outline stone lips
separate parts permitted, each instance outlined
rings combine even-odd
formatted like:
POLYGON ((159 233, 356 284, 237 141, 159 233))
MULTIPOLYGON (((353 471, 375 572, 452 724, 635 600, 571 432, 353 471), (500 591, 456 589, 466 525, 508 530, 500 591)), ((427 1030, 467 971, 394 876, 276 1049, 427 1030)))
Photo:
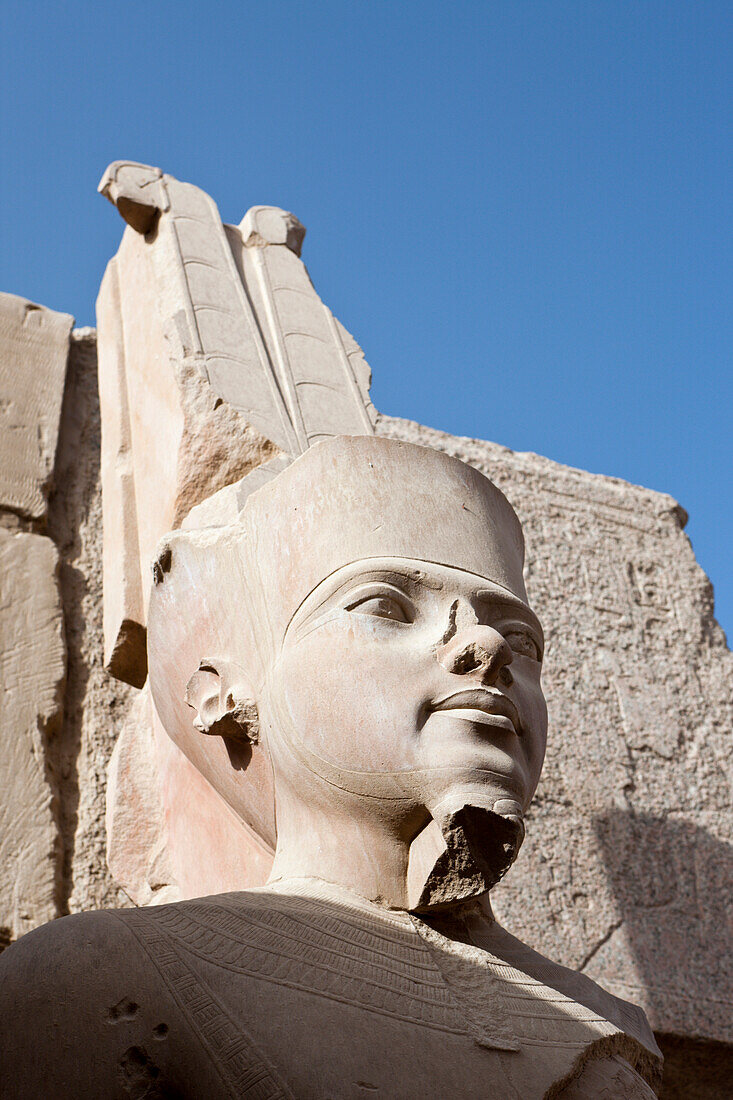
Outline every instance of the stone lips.
MULTIPOLYGON (((481 441, 456 438, 418 425, 381 417, 378 432, 444 450, 478 467, 506 492, 522 518, 527 536, 527 582, 535 605, 549 629, 544 679, 553 719, 549 751, 521 862, 491 896, 500 917, 530 943, 644 1005, 657 1030, 683 1036, 731 1041, 729 956, 725 944, 726 900, 730 882, 730 801, 731 655, 713 617, 712 591, 684 534, 683 510, 665 496, 481 441)), ((11 936, 46 919, 46 913, 127 903, 105 868, 103 807, 108 754, 135 695, 103 669, 101 633, 101 509, 99 479, 99 405, 95 386, 96 342, 92 329, 72 336, 62 414, 60 408, 70 317, 58 323, 58 355, 37 365, 34 346, 42 310, 15 298, 26 376, 43 401, 25 405, 11 345, 2 347, 11 402, 5 410, 29 433, 34 507, 3 492, 0 523, 12 531, 46 532, 61 554, 60 592, 69 657, 61 728, 34 740, 34 766, 60 808, 56 829, 67 853, 60 882, 46 875, 41 891, 29 896, 22 928, 2 919, 11 936), (49 482, 56 439, 52 418, 61 416, 54 489, 49 482)), ((191 778, 222 800, 164 734, 160 739, 189 771, 180 784, 180 845, 168 835, 167 843, 184 857, 190 878, 183 880, 179 863, 163 879, 156 859, 153 885, 179 884, 185 898, 265 880, 228 877, 220 855, 239 846, 233 815, 222 801, 220 832, 207 843, 200 806, 191 799, 191 778)), ((234 499, 229 522, 235 522, 242 503, 230 478, 242 475, 225 462, 237 434, 212 422, 224 407, 194 414, 182 450, 195 492, 181 491, 175 500, 179 517, 217 485, 234 499)), ((293 244, 281 234, 276 241, 258 214, 256 235, 224 226, 239 268, 241 255, 276 259, 293 244)), ((5 821, 13 851, 26 844, 26 826, 13 816, 5 821)), ((56 586, 52 554, 36 571, 40 587, 56 586)), ((2 730, 25 744, 16 709, 11 705, 2 730)), ((14 907, 18 880, 8 873, 0 884, 0 896, 14 907)), ((142 342, 146 403, 150 401, 150 343, 142 342)), ((144 571, 159 535, 175 524, 158 513, 160 525, 143 558, 144 571)), ((48 661, 43 668, 63 688, 63 670, 48 661)), ((7 573, 19 597, 22 562, 7 573)), ((28 829, 46 821, 29 803, 28 829)), ((198 409, 206 404, 203 379, 192 400, 198 409)), ((150 779, 138 755, 137 781, 150 779)), ((216 738, 200 738, 211 753, 216 738)), ((17 430, 1 443, 18 444, 17 430)), ((38 635, 37 615, 27 619, 38 635)))
MULTIPOLYGON (((481 470, 508 495, 522 522, 527 544, 525 572, 532 605, 545 626, 546 646, 542 679, 551 719, 543 775, 527 820, 527 836, 519 861, 491 894, 497 919, 542 953, 588 975, 616 995, 642 1005, 656 1032, 689 1037, 684 1066, 693 1066, 692 1039, 720 1041, 721 1080, 730 1079, 732 1028, 728 898, 733 879, 730 782, 733 656, 714 617, 712 589, 683 530, 688 516, 671 497, 618 480, 563 466, 539 455, 516 453, 495 443, 456 437, 407 421, 382 417, 378 429, 384 435, 442 449, 481 470)), ((685 1068, 685 1095, 696 1096, 697 1076, 685 1068)), ((705 1048, 706 1066, 715 1053, 705 1048)))

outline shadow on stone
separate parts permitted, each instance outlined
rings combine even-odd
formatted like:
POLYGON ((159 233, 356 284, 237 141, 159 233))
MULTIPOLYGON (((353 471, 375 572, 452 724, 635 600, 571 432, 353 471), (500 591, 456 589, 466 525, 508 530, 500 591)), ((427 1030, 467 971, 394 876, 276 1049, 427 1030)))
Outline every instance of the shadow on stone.
POLYGON ((595 824, 622 922, 618 935, 625 936, 625 944, 611 938, 596 958, 603 970, 603 983, 622 996, 643 1001, 667 1061, 663 1096, 669 1100, 676 1097, 716 1099, 730 1094, 730 1083, 733 1078, 733 1045, 730 1040, 732 971, 730 952, 730 891, 733 880, 733 849, 703 828, 684 820, 618 812, 599 817, 595 824), (620 956, 626 943, 631 952, 640 988, 632 988, 624 974, 620 956))
POLYGON ((54 540, 60 555, 59 581, 62 600, 67 651, 67 676, 62 727, 48 743, 48 762, 58 797, 59 826, 63 845, 63 868, 59 891, 59 908, 62 913, 85 907, 120 904, 119 893, 106 870, 103 820, 107 762, 129 702, 130 689, 112 680, 103 668, 100 642, 102 627, 102 521, 99 477, 100 449, 100 422, 95 339, 92 333, 72 336, 52 494, 50 498, 47 534, 54 540))

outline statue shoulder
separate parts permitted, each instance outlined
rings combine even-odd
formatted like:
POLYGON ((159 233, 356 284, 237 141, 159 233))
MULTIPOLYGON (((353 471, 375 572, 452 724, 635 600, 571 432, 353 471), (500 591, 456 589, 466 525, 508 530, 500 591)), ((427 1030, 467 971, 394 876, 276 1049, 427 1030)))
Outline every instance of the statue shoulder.
POLYGON ((176 1075, 173 1064, 188 1040, 175 1003, 162 985, 146 954, 119 911, 108 910, 62 917, 27 934, 0 954, 0 1048, 4 1052, 0 1069, 0 1095, 9 1100, 28 1100, 42 1095, 116 1096, 126 1078, 163 1084, 176 1075))
POLYGON ((558 1094, 558 1100, 586 1100, 590 1097, 605 1098, 612 1100, 656 1100, 657 1092, 627 1061, 617 1055, 588 1062, 583 1067, 577 1077, 558 1094))
MULTIPOLYGON (((625 1080, 626 1072, 638 1073, 653 1089, 658 1087, 661 1076, 662 1056, 647 1018, 642 1008, 611 993, 599 985, 590 977, 547 958, 512 935, 495 922, 489 929, 484 946, 513 967, 579 1006, 581 1014, 586 1010, 612 1025, 620 1036, 613 1052, 620 1060, 618 1065, 609 1058, 601 1058, 605 1070, 612 1071, 613 1080, 625 1080)), ((582 1094, 570 1091, 568 1097, 582 1094)), ((590 1075, 601 1070, 587 1070, 590 1075)), ((618 1091, 619 1096, 627 1095, 622 1091, 618 1091)), ((632 1091, 629 1095, 636 1097, 637 1093, 632 1091)), ((648 1095, 642 1090, 639 1095, 648 1095)))
POLYGON ((640 1007, 609 992, 585 974, 556 962, 544 956, 518 939, 496 923, 492 929, 490 949, 496 951, 505 960, 539 981, 606 1018, 646 1047, 656 1057, 661 1057, 651 1028, 644 1012, 640 1007))
POLYGON ((57 919, 28 933, 5 950, 0 957, 0 994, 4 1007, 10 1000, 22 1002, 25 997, 40 1003, 47 992, 54 991, 72 997, 83 986, 85 997, 114 984, 116 969, 124 969, 128 974, 136 954, 130 935, 117 915, 117 911, 110 910, 83 913, 57 919))

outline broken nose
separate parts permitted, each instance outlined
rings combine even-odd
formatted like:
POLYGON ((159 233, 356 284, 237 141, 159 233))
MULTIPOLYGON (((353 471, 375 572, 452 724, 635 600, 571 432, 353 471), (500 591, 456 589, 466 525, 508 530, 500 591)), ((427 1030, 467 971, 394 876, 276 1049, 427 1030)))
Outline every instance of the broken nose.
POLYGON ((496 677, 512 661, 512 651, 503 637, 491 628, 484 627, 471 631, 461 631, 440 647, 437 654, 439 662, 449 672, 460 675, 475 673, 496 677))

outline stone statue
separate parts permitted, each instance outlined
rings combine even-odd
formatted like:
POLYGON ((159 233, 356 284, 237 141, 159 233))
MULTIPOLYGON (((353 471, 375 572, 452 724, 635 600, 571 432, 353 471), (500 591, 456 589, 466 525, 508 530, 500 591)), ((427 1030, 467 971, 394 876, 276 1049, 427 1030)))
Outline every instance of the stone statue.
POLYGON ((85 1097, 416 1098, 654 1097, 661 1059, 643 1013, 576 973, 547 961, 502 929, 492 917, 489 892, 517 855, 544 756, 547 720, 540 680, 544 636, 523 588, 523 536, 514 512, 499 490, 472 467, 438 452, 373 436, 343 436, 318 443, 250 494, 235 523, 169 535, 158 551, 147 623, 149 676, 156 709, 168 734, 250 830, 276 849, 270 881, 265 887, 155 907, 88 913, 61 919, 23 937, 0 957, 1 1094, 6 1098, 85 1097))

